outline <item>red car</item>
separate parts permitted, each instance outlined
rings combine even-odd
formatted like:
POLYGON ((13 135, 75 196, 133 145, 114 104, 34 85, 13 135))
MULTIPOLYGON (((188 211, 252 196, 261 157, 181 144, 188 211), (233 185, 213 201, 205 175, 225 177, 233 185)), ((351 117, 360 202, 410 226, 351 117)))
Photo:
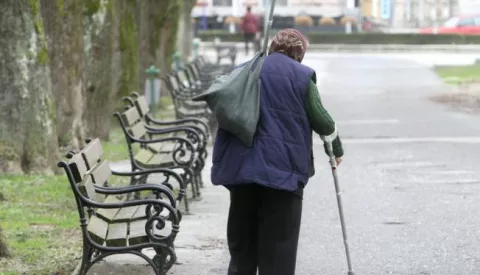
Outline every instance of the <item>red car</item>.
POLYGON ((453 17, 444 22, 442 26, 426 28, 419 29, 421 34, 450 34, 473 35, 480 35, 480 15, 469 15, 467 16, 463 16, 453 17))

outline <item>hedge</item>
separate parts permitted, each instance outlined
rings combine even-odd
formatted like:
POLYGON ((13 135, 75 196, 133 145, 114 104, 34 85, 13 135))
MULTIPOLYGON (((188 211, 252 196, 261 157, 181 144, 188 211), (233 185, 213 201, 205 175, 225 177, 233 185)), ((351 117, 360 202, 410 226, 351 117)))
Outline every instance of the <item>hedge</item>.
MULTIPOLYGON (((480 36, 470 35, 451 35, 443 34, 439 35, 431 34, 397 34, 375 33, 354 33, 350 34, 338 33, 329 33, 311 32, 307 34, 310 43, 313 44, 394 44, 417 45, 430 45, 453 44, 480 44, 480 36)), ((243 34, 239 33, 232 34, 225 31, 200 31, 199 36, 202 41, 213 41, 213 39, 217 37, 226 42, 243 42, 243 34)))

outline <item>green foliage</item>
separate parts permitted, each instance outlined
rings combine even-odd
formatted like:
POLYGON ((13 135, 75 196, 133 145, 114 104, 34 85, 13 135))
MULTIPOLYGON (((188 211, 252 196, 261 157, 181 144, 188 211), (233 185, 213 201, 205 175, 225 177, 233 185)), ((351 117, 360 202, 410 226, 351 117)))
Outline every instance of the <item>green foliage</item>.
MULTIPOLYGON (((102 0, 83 0, 84 8, 84 15, 87 16, 91 16, 98 12, 101 9, 102 5, 102 0)), ((111 2, 110 0, 109 2, 111 2)))
POLYGON ((12 258, 0 260, 0 271, 12 274, 24 272, 28 274, 52 274, 63 269, 71 270, 76 263, 73 259, 78 258, 81 252, 80 229, 74 200, 69 186, 64 176, 1 176, 0 181, 0 192, 5 195, 6 200, 0 203, 0 222, 13 256, 12 258))
MULTIPOLYGON (((480 44, 480 36, 446 35, 411 34, 395 34, 373 33, 356 33, 352 34, 334 33, 312 32, 307 34, 310 43, 313 44, 395 44, 418 45, 431 45, 454 44, 480 44)), ((229 32, 221 30, 213 30, 211 31, 200 31, 200 38, 204 41, 212 41, 217 37, 226 42, 243 42, 243 35, 240 33, 230 34, 229 32)), ((272 34, 276 32, 273 30, 272 34)))
POLYGON ((480 44, 480 37, 474 36, 450 35, 439 35, 417 34, 391 34, 375 33, 353 34, 337 34, 331 33, 327 34, 317 33, 310 33, 308 36, 311 44, 396 44, 419 45, 428 45, 451 44, 480 44))
POLYGON ((452 84, 461 84, 467 82, 480 80, 480 65, 474 64, 476 65, 458 66, 440 66, 435 68, 435 72, 445 81, 452 84))

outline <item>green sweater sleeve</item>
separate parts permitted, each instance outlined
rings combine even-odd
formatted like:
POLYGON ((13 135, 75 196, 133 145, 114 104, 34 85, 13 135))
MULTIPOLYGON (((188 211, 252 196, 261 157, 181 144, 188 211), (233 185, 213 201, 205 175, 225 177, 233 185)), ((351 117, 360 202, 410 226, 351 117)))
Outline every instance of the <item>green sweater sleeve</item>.
MULTIPOLYGON (((317 87, 314 81, 311 81, 309 87, 307 98, 306 107, 307 114, 312 128, 317 134, 322 135, 329 135, 333 133, 335 129, 335 123, 325 108, 323 107, 317 87)), ((332 142, 334 155, 337 157, 340 157, 344 155, 342 144, 339 136, 332 142)), ((326 152, 326 145, 325 150, 326 152)))

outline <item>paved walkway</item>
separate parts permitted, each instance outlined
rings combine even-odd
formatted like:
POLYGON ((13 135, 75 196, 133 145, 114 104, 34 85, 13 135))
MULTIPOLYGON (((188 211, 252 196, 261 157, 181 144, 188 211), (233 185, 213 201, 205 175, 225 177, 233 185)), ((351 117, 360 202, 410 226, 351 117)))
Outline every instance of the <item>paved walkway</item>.
MULTIPOLYGON (((324 53, 317 51, 311 51, 306 53, 306 60, 313 60, 321 58, 344 57, 358 57, 394 59, 400 59, 413 61, 410 65, 418 64, 430 67, 434 66, 449 65, 470 65, 476 62, 477 59, 480 60, 480 53, 446 53, 434 52, 430 53, 426 52, 416 52, 394 53, 380 53, 372 51, 373 52, 355 53, 324 53)), ((241 63, 246 61, 254 55, 252 54, 247 57, 242 49, 237 54, 237 61, 241 63)), ((202 52, 212 60, 216 61, 216 52, 213 50, 207 50, 202 52)), ((228 64, 229 60, 225 58, 222 63, 228 64)), ((364 66, 368 66, 368 64, 363 64, 364 66)))
MULTIPOLYGON (((344 205, 353 261, 357 274, 446 275, 480 274, 480 173, 479 169, 480 127, 479 116, 454 111, 446 106, 432 102, 429 98, 444 91, 446 87, 426 65, 403 58, 369 55, 309 55, 304 62, 317 70, 322 101, 338 123, 339 131, 344 140, 346 157, 338 171, 343 192, 344 205)), ((306 187, 297 270, 297 275, 337 275, 347 273, 333 184, 321 141, 316 137, 314 143, 316 174, 306 187)), ((173 267, 171 275, 225 275, 228 257, 225 241, 225 225, 228 207, 228 195, 223 189, 208 185, 209 167, 205 171, 206 186, 203 201, 192 203, 193 216, 185 216, 177 242, 180 265, 173 267)), ((104 264, 98 274, 108 274, 107 267, 114 274, 150 274, 148 269, 136 266, 134 271, 128 268, 123 272, 117 271, 118 266, 104 264)), ((133 262, 130 258, 117 258, 115 262, 133 262)))

